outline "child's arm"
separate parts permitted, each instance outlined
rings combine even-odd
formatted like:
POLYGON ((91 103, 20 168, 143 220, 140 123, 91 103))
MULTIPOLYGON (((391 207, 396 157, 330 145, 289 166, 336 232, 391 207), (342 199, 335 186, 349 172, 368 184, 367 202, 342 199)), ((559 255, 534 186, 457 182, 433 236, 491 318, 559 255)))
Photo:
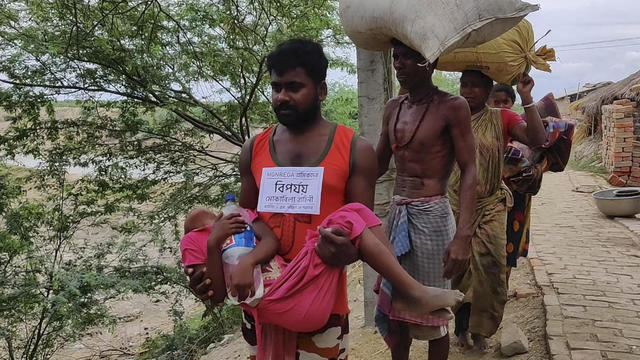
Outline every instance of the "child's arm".
POLYGON ((259 241, 255 248, 250 252, 241 257, 235 271, 231 275, 230 293, 233 295, 237 294, 239 300, 241 301, 253 295, 255 290, 253 280, 253 272, 256 265, 269 262, 277 253, 280 247, 279 241, 271 229, 265 223, 257 218, 252 224, 255 236, 259 241))
POLYGON ((227 295, 221 255, 221 248, 224 241, 234 234, 239 233, 245 230, 246 224, 239 214, 229 214, 216 221, 213 227, 212 232, 207 242, 206 276, 212 283, 213 296, 211 298, 214 304, 223 302, 227 295))

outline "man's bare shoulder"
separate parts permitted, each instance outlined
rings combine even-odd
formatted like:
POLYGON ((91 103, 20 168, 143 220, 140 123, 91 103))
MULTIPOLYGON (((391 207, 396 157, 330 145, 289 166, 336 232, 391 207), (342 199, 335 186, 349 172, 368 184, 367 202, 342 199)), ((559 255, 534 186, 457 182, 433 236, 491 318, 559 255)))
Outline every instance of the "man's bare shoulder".
POLYGON ((385 123, 389 121, 389 118, 394 111, 397 111, 402 101, 408 95, 400 95, 395 97, 388 100, 385 106, 383 115, 383 119, 385 123))
POLYGON ((439 91, 437 98, 440 105, 447 108, 447 109, 463 107, 468 107, 468 103, 463 97, 456 95, 451 94, 443 91, 439 91))
POLYGON ((385 106, 386 109, 389 109, 397 107, 402 101, 404 99, 408 96, 406 95, 399 95, 388 100, 385 106))
POLYGON ((439 113, 447 119, 446 121, 451 124, 457 123, 463 119, 470 119, 470 111, 469 106, 467 102, 463 97, 456 95, 451 94, 444 92, 440 92, 439 96, 438 107, 439 113))

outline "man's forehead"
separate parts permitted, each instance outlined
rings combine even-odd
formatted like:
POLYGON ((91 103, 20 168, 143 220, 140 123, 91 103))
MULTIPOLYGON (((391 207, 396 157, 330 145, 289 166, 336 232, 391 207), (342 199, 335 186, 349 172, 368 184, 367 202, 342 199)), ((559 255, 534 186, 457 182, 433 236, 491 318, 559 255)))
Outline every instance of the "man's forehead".
POLYGON ((417 57, 423 57, 419 52, 403 44, 398 44, 393 46, 393 52, 396 53, 401 54, 405 54, 417 57))

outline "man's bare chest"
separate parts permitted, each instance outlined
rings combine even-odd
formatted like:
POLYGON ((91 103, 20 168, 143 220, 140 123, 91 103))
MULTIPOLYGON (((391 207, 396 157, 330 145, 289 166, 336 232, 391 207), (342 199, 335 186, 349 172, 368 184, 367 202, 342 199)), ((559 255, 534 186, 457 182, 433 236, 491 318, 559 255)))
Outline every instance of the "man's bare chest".
POLYGON ((435 111, 426 111, 423 109, 416 108, 412 109, 401 109, 396 119, 395 123, 389 124, 393 127, 389 131, 391 144, 396 148, 423 148, 439 144, 446 138, 448 138, 446 122, 442 115, 435 111))
POLYGON ((304 142, 288 142, 276 143, 273 150, 277 153, 277 156, 280 161, 282 166, 315 166, 319 160, 323 157, 323 153, 325 149, 325 145, 326 139, 318 139, 304 142))

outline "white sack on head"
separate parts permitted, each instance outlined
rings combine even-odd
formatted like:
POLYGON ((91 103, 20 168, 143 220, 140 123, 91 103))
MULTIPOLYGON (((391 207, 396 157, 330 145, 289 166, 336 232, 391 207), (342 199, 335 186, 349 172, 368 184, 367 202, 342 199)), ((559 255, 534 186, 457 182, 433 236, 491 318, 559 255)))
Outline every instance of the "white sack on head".
POLYGON ((442 54, 457 48, 475 47, 497 37, 516 25, 528 14, 539 9, 539 5, 534 5, 518 0, 340 0, 340 19, 346 33, 357 46, 365 50, 380 51, 391 48, 391 39, 395 38, 419 52, 431 63, 442 54))

